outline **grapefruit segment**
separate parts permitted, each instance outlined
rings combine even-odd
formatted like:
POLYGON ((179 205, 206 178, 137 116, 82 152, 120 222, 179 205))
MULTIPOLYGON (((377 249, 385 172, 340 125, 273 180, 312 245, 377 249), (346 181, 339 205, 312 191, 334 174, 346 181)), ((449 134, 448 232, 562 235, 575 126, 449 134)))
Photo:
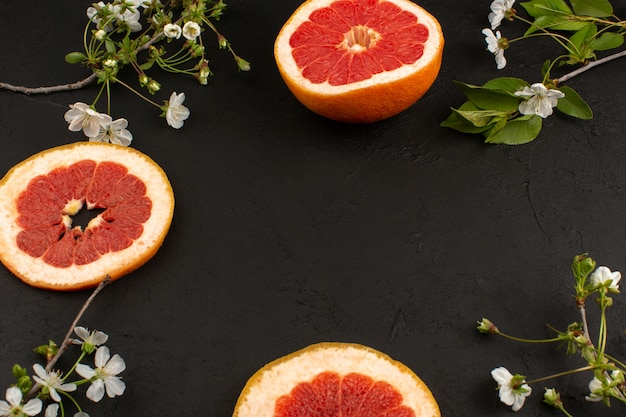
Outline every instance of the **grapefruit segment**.
POLYGON ((12 168, 0 182, 0 219, 5 227, 0 230, 0 261, 19 278, 32 286, 60 290, 75 290, 96 286, 106 275, 115 280, 140 266, 153 256, 161 245, 170 226, 173 214, 174 198, 170 183, 162 169, 147 156, 131 148, 105 143, 83 142, 53 148, 34 155, 12 168), (72 216, 82 210, 99 209, 99 213, 84 227, 72 225, 72 216))
POLYGON ((328 342, 312 345, 267 364, 253 375, 246 384, 236 404, 233 417, 441 417, 438 406, 427 385, 406 366, 371 348, 356 344, 328 342))
POLYGON ((428 90, 435 80, 440 69, 444 42, 442 31, 438 21, 422 8, 408 0, 307 0, 295 11, 279 32, 274 45, 274 54, 278 69, 288 88, 306 107, 323 116, 343 122, 372 122, 390 117, 404 110, 414 103, 428 90))

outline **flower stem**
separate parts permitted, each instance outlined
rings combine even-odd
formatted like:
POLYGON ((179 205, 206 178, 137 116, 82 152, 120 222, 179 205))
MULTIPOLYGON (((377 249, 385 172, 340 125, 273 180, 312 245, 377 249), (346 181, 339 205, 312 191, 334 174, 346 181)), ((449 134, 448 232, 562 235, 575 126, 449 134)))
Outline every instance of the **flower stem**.
POLYGON ((558 337, 546 339, 526 339, 513 336, 509 335, 498 330, 496 334, 513 341, 529 343, 546 343, 555 342, 563 340, 562 337, 558 337))
POLYGON ((552 379, 580 372, 582 372, 595 369, 597 366, 592 365, 588 365, 588 366, 583 367, 558 373, 528 381, 527 380, 527 384, 530 384, 552 379))
POLYGON ((123 86, 128 89, 147 102, 157 107, 157 108, 161 108, 161 106, 155 102, 149 99, 140 93, 129 85, 120 80, 116 78, 115 77, 114 81, 119 83, 123 86))

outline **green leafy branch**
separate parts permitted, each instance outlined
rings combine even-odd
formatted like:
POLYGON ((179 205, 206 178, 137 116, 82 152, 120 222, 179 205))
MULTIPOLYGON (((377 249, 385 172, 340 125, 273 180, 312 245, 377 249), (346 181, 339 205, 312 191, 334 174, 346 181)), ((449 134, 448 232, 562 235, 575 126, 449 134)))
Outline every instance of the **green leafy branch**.
POLYGON ((565 115, 584 120, 593 118, 593 111, 574 89, 562 84, 596 66, 626 55, 624 50, 599 59, 595 53, 616 49, 623 45, 626 31, 626 22, 616 17, 609 0, 533 0, 521 3, 528 17, 520 16, 513 7, 515 0, 493 0, 489 17, 491 28, 482 29, 488 50, 493 53, 499 70, 507 66, 504 52, 517 42, 539 37, 548 37, 557 43, 564 52, 554 58, 546 60, 541 69, 541 82, 532 84, 518 78, 507 77, 495 78, 480 86, 460 82, 456 82, 468 100, 460 106, 452 109, 451 114, 440 125, 464 133, 482 135, 486 143, 516 145, 531 142, 540 134, 543 124, 543 119, 551 115, 553 107, 565 115), (517 38, 509 39, 494 31, 503 20, 517 20, 529 26, 523 35, 517 38), (553 76, 555 70, 567 66, 577 68, 557 78, 553 76))

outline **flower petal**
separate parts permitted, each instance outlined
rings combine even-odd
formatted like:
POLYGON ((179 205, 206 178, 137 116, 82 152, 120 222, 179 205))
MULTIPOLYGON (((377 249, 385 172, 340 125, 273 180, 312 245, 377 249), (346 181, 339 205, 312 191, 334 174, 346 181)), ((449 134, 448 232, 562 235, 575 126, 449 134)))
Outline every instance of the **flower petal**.
POLYGON ((110 377, 105 382, 106 391, 109 398, 113 398, 116 396, 121 396, 124 392, 126 387, 124 382, 120 378, 116 377, 110 377))
POLYGON ((108 347, 104 346, 97 348, 97 350, 95 356, 95 364, 97 368, 103 368, 106 364, 110 358, 110 353, 108 347))
POLYGON ((40 413, 43 407, 43 403, 40 399, 36 398, 30 400, 23 406, 22 411, 29 416, 34 416, 40 413))
POLYGON ((498 384, 502 386, 505 385, 509 385, 513 377, 513 375, 504 367, 499 367, 492 370, 491 374, 493 378, 498 384))
POLYGON ((120 373, 126 369, 125 361, 116 353, 108 362, 104 367, 104 371, 105 371, 107 375, 116 375, 120 373))
POLYGON ((21 403, 22 399, 22 393, 20 389, 14 386, 9 388, 6 391, 6 398, 8 402, 11 406, 17 406, 21 403))
POLYGON ((87 398, 95 402, 99 402, 103 397, 105 392, 104 383, 101 379, 96 379, 98 380, 93 381, 90 386, 87 390, 86 394, 87 398))
POLYGON ((96 373, 94 369, 93 370, 90 366, 83 364, 78 364, 76 367, 75 371, 82 377, 88 379, 92 378, 96 373))

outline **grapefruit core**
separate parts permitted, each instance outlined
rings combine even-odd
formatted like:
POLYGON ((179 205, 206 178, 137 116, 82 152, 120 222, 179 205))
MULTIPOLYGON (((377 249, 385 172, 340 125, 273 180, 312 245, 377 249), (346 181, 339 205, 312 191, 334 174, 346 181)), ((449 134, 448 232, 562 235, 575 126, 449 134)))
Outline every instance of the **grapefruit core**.
POLYGON ((295 11, 279 32, 274 45, 274 54, 278 69, 287 86, 297 99, 312 111, 331 119, 344 122, 363 123, 378 121, 397 114, 414 104, 430 87, 437 77, 441 64, 444 41, 442 30, 437 20, 425 10, 408 0, 307 0, 295 11))
POLYGON ((440 417, 439 407, 427 386, 408 367, 380 352, 362 345, 336 342, 327 342, 312 345, 269 363, 254 374, 247 382, 236 404, 233 417, 416 417, 440 417))
POLYGON ((143 264, 155 254, 165 238, 173 216, 174 198, 171 186, 163 170, 152 160, 135 149, 106 143, 83 142, 49 149, 34 155, 13 167, 0 182, 0 221, 3 226, 0 230, 0 261, 19 278, 32 286, 57 290, 77 290, 95 286, 107 275, 114 280, 130 272, 143 264), (92 210, 97 213, 85 227, 71 225, 74 217, 80 210, 92 210))

